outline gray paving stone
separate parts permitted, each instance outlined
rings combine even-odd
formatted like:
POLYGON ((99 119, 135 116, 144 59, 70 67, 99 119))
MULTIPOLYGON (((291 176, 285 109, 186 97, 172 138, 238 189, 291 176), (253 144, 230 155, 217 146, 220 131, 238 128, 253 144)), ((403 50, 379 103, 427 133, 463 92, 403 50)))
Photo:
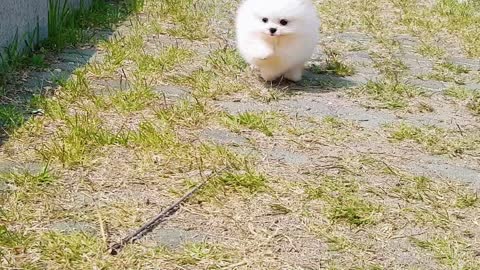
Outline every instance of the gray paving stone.
POLYGON ((154 91, 160 94, 164 94, 166 98, 177 99, 181 99, 186 98, 191 96, 189 90, 182 87, 176 86, 167 85, 163 86, 158 86, 154 88, 154 91))
POLYGON ((221 129, 208 129, 203 131, 202 131, 200 135, 203 139, 211 141, 218 144, 223 144, 234 145, 238 146, 243 145, 247 143, 247 140, 243 137, 239 136, 239 135, 227 130, 221 129))
POLYGON ((49 226, 49 230, 57 232, 66 234, 81 233, 92 234, 96 234, 97 232, 96 226, 92 224, 84 222, 71 221, 65 220, 67 221, 61 221, 53 223, 49 226))
POLYGON ((310 158, 307 156, 301 153, 295 152, 279 147, 275 147, 266 151, 267 155, 268 158, 288 165, 292 165, 294 166, 307 164, 310 162, 310 158))
POLYGON ((439 157, 427 157, 429 158, 424 158, 420 161, 416 160, 407 164, 406 168, 413 172, 420 174, 424 174, 428 176, 437 177, 448 179, 452 180, 461 181, 472 184, 478 188, 480 188, 480 170, 466 167, 462 165, 458 164, 453 164, 439 157))
POLYGON ((0 174, 17 173, 24 173, 37 174, 43 171, 45 167, 45 164, 32 162, 26 163, 21 163, 13 161, 7 161, 0 161, 0 174))
POLYGON ((449 86, 447 83, 433 80, 409 79, 408 82, 413 85, 435 92, 440 92, 448 88, 449 86))
POLYGON ((231 114, 239 114, 247 112, 254 112, 269 111, 269 106, 263 103, 262 103, 249 100, 247 101, 222 101, 215 103, 217 104, 227 112, 231 114))
POLYGON ((472 59, 460 57, 450 57, 446 59, 454 64, 466 67, 472 70, 480 70, 480 60, 478 59, 472 59))
POLYGON ((345 58, 350 62, 362 65, 372 65, 373 63, 373 61, 370 55, 367 51, 353 51, 351 52, 346 52, 344 55, 345 58))
POLYGON ((188 243, 198 243, 202 242, 207 238, 199 232, 189 231, 181 229, 173 228, 163 229, 165 228, 160 228, 154 230, 145 237, 143 241, 146 245, 155 246, 161 246, 166 247, 170 249, 178 249, 182 247, 188 243))
POLYGON ((356 32, 344 32, 339 34, 338 35, 337 33, 336 38, 342 39, 348 41, 355 41, 364 44, 369 42, 373 39, 364 33, 356 32))
POLYGON ((431 61, 426 59, 415 53, 406 53, 399 57, 408 68, 411 74, 416 75, 420 75, 431 72, 434 65, 435 64, 431 61))
POLYGON ((308 117, 313 116, 319 118, 323 118, 326 116, 333 116, 354 121, 358 121, 362 126, 376 128, 382 125, 397 120, 396 116, 389 112, 385 111, 369 110, 359 106, 359 105, 340 102, 336 99, 298 98, 296 99, 282 100, 278 102, 279 110, 294 115, 298 115, 308 117))

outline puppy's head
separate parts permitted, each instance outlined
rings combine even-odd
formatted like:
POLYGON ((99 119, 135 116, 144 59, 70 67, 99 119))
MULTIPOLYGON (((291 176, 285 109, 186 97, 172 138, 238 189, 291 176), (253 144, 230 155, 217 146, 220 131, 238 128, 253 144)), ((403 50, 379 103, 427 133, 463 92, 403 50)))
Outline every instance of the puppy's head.
POLYGON ((249 9, 251 13, 251 26, 255 28, 253 30, 265 36, 273 38, 311 32, 317 21, 316 10, 310 0, 247 0, 249 2, 249 9))

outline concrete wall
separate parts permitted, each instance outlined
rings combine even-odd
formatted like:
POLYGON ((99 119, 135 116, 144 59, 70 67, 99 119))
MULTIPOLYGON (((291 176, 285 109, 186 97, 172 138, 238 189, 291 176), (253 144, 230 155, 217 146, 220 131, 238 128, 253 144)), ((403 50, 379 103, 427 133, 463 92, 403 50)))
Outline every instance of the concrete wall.
MULTIPOLYGON (((0 51, 11 43, 18 28, 18 35, 21 39, 26 33, 32 33, 35 29, 38 21, 41 39, 46 38, 48 33, 48 6, 49 0, 0 0, 0 51)), ((71 6, 79 6, 80 0, 68 0, 71 6)), ((87 5, 93 0, 83 0, 84 4, 87 5)), ((23 39, 20 44, 24 44, 23 39)))

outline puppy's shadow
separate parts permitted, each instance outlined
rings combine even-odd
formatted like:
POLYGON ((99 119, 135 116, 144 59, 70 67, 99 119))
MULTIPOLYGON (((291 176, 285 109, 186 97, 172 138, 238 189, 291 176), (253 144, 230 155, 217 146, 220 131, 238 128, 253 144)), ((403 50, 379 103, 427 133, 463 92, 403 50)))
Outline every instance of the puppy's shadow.
POLYGON ((347 77, 343 77, 327 71, 320 69, 316 66, 308 66, 305 70, 304 74, 302 78, 299 82, 293 82, 288 80, 283 77, 272 82, 266 82, 265 85, 271 87, 283 90, 284 91, 289 91, 293 93, 297 92, 318 93, 324 93, 340 91, 358 85, 352 80, 347 77))

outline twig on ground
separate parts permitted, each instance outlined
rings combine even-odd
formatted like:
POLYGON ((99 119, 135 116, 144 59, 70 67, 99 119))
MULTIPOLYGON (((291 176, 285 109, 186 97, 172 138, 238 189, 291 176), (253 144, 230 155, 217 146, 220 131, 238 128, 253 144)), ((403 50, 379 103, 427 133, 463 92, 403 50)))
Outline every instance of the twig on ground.
POLYGON ((105 223, 103 219, 99 208, 97 203, 95 203, 95 206, 97 214, 100 229, 100 233, 102 237, 103 242, 106 244, 108 244, 108 238, 107 233, 105 227, 105 223))
POLYGON ((200 174, 204 180, 199 184, 187 193, 166 209, 160 213, 147 223, 137 230, 121 240, 120 242, 114 244, 110 247, 109 252, 112 255, 117 255, 125 245, 129 243, 133 243, 141 238, 145 235, 150 232, 155 228, 167 218, 177 212, 181 205, 187 201, 190 198, 198 191, 205 186, 208 182, 214 175, 218 175, 219 172, 213 172, 204 178, 202 171, 200 174))

